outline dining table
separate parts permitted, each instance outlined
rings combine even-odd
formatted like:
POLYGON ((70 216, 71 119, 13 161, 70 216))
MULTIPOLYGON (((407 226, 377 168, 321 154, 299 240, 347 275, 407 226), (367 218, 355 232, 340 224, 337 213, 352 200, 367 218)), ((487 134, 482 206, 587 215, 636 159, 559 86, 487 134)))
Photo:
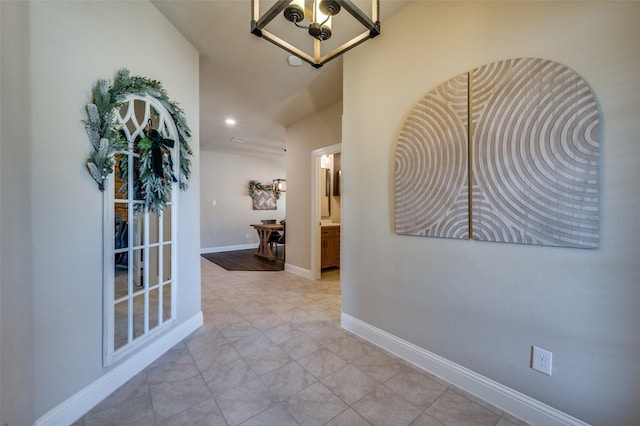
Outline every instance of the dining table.
POLYGON ((257 233, 259 237, 259 245, 257 251, 254 253, 259 256, 264 257, 270 260, 274 260, 275 257, 271 248, 270 238, 273 233, 284 230, 284 225, 278 223, 272 224, 264 224, 251 224, 250 226, 256 229, 257 233))

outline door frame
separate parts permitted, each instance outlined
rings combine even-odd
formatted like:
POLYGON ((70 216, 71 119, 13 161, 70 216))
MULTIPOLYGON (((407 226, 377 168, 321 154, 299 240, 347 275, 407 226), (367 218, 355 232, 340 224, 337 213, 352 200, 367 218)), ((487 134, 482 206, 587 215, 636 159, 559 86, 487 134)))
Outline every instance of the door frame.
POLYGON ((320 201, 321 186, 318 178, 321 166, 321 157, 324 155, 330 155, 342 152, 342 143, 336 144, 312 150, 311 155, 311 168, 312 172, 310 193, 312 194, 311 201, 311 248, 310 246, 311 261, 310 266, 312 279, 317 280, 321 278, 321 249, 320 224, 321 222, 320 201))

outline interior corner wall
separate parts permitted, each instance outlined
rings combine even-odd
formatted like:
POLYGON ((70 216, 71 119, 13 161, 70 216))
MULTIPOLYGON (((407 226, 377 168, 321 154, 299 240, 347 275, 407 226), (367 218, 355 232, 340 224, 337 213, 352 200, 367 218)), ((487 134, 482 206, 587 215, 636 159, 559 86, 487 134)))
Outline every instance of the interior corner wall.
POLYGON ((94 85, 102 78, 113 79, 118 70, 126 66, 133 75, 147 76, 162 82, 170 97, 182 107, 192 132, 193 163, 191 189, 181 193, 178 213, 178 234, 180 238, 178 265, 177 326, 200 312, 199 207, 199 80, 198 53, 159 12, 150 2, 87 2, 65 1, 2 2, 2 8, 2 213, 2 417, 0 424, 29 425, 110 371, 102 367, 102 297, 103 293, 102 222, 103 196, 87 171, 85 163, 90 153, 90 144, 82 124, 94 85))
POLYGON ((33 338, 32 254, 30 221, 31 209, 29 196, 27 191, 30 186, 31 176, 29 160, 31 153, 30 145, 21 142, 30 138, 29 102, 30 90, 28 83, 29 69, 28 45, 29 21, 29 4, 25 2, 0 2, 1 17, 0 26, 1 39, 0 102, 0 137, 2 141, 0 148, 0 196, 2 200, 0 215, 0 330, 0 386, 1 424, 32 424, 34 418, 33 409, 34 378, 33 369, 35 354, 33 338))
POLYGON ((316 195, 312 188, 312 151, 321 148, 341 143, 342 139, 342 101, 334 105, 300 120, 287 128, 286 139, 287 159, 286 157, 287 187, 287 263, 305 270, 310 270, 311 264, 311 212, 312 196, 316 195))
POLYGON ((257 180, 264 184, 271 184, 274 178, 286 178, 285 158, 265 158, 206 151, 202 150, 200 159, 201 169, 201 252, 209 252, 241 248, 249 244, 257 246, 259 240, 256 232, 250 225, 264 219, 275 219, 279 221, 286 218, 287 191, 280 194, 276 210, 253 210, 253 203, 249 194, 248 185, 251 180, 257 180))
POLYGON ((640 272, 637 217, 640 206, 640 156, 638 108, 640 104, 640 48, 636 42, 640 37, 640 2, 413 2, 384 22, 382 35, 344 55, 343 171, 349 176, 343 183, 342 222, 342 262, 343 312, 575 417, 593 424, 635 425, 640 415, 637 395, 640 388, 640 272), (404 236, 393 233, 393 151, 402 123, 413 106, 430 90, 453 76, 483 64, 515 57, 547 58, 572 68, 591 85, 602 110, 601 167, 601 248, 592 250, 558 248, 404 236), (553 352, 553 375, 549 377, 528 368, 532 344, 553 352))

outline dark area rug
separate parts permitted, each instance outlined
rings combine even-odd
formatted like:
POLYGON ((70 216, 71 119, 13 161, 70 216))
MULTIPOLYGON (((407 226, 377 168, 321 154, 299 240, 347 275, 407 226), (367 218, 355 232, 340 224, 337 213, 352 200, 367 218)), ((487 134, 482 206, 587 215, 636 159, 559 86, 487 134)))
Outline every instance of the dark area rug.
POLYGON ((271 260, 255 255, 256 249, 250 249, 248 250, 240 250, 214 253, 202 254, 202 257, 216 264, 229 271, 280 271, 284 270, 284 265, 283 261, 279 259, 271 260))

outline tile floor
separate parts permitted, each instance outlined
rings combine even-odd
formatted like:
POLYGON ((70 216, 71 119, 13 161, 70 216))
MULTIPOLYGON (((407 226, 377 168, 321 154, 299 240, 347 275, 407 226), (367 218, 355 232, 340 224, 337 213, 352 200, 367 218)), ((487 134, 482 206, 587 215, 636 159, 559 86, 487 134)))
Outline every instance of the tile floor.
POLYGON ((521 421, 365 341, 340 328, 341 295, 339 269, 323 275, 323 280, 314 282, 286 272, 229 272, 204 259, 202 263, 202 305, 205 325, 168 352, 77 421, 73 426, 106 425, 190 425, 286 426, 291 425, 415 425, 494 425, 503 426, 524 425, 521 421))

